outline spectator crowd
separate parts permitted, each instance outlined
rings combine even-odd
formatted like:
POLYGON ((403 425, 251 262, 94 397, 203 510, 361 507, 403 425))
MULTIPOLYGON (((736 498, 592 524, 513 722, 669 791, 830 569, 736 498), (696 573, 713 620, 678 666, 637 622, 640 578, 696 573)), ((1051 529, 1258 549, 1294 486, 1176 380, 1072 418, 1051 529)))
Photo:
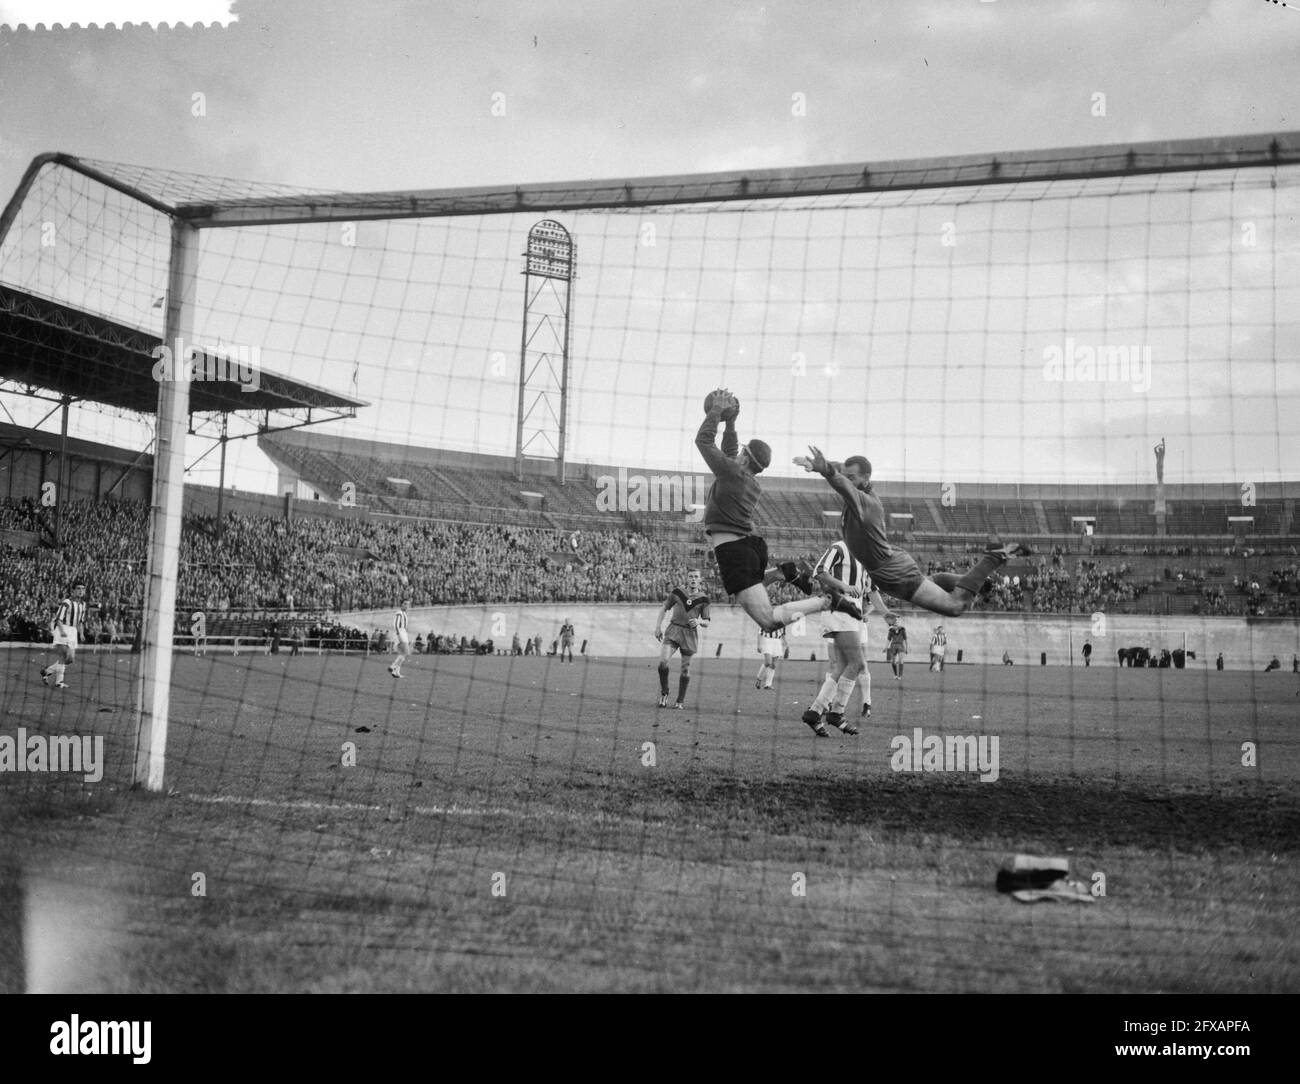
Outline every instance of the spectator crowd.
MULTIPOLYGON (((725 598, 713 560, 699 547, 688 557, 684 543, 621 526, 573 532, 535 527, 312 516, 295 519, 228 513, 220 530, 212 517, 191 514, 183 522, 177 603, 178 617, 199 610, 214 616, 252 611, 315 615, 392 607, 406 598, 416 607, 444 604, 661 601, 690 564, 704 566, 707 592, 715 599, 725 598)), ((0 639, 31 640, 45 637, 53 610, 75 580, 87 584, 87 634, 98 642, 133 640, 144 595, 148 509, 142 502, 71 502, 62 509, 62 548, 29 544, 32 536, 50 535, 51 515, 28 501, 0 503, 0 639)), ((1137 576, 1128 563, 1106 564, 1092 558, 1071 559, 1060 546, 1015 571, 991 578, 981 609, 1056 613, 1131 612, 1154 578, 1137 576)), ((1213 613, 1300 614, 1300 566, 1293 564, 1228 582, 1221 569, 1165 568, 1164 579, 1213 613)), ((978 552, 952 553, 939 548, 933 557, 918 556, 927 572, 964 572, 978 560, 978 552)), ((308 642, 340 645, 366 639, 367 634, 324 621, 305 631, 308 642)), ((461 637, 437 636, 421 650, 462 653, 486 649, 461 637)), ((782 582, 769 588, 775 602, 799 596, 796 590, 782 582)), ((531 640, 520 652, 542 651, 531 640)), ((819 554, 804 554, 810 565, 819 554)))

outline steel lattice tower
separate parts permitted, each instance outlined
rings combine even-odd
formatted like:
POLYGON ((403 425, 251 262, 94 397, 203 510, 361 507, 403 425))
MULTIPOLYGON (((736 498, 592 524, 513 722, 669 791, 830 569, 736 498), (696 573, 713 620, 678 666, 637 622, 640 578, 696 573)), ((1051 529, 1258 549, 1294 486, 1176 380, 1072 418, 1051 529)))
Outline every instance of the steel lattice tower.
POLYGON ((538 222, 529 232, 524 265, 525 294, 521 341, 519 397, 516 454, 516 478, 523 480, 524 459, 556 459, 558 481, 564 485, 570 348, 570 314, 577 248, 564 225, 549 219, 538 222))

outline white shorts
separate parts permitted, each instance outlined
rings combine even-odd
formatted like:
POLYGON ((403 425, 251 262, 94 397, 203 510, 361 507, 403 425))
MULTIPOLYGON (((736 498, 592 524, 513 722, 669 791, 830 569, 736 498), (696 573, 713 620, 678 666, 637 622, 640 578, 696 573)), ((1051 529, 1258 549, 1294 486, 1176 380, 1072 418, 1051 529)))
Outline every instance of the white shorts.
POLYGON ((54 632, 53 637, 53 642, 56 647, 61 647, 69 660, 74 657, 78 643, 78 636, 76 628, 72 626, 58 626, 54 632))
POLYGON ((837 612, 823 612, 820 617, 824 633, 829 634, 834 633, 857 632, 865 638, 866 632, 866 627, 864 622, 849 615, 837 612))
POLYGON ((758 653, 768 656, 782 657, 784 653, 784 638, 780 636, 764 636, 759 636, 758 645, 758 653))

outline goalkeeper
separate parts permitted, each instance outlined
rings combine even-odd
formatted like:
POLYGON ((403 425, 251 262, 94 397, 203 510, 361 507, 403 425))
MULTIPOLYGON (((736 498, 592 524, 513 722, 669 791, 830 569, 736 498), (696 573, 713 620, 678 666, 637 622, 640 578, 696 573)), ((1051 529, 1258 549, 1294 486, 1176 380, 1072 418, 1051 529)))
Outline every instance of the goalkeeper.
POLYGON ((862 611, 853 600, 839 591, 773 607, 764 583, 768 557, 766 541, 754 533, 753 515, 762 491, 757 476, 771 464, 771 448, 756 438, 741 446, 735 428, 740 402, 728 391, 720 388, 707 399, 708 412, 697 434, 696 445, 715 477, 707 497, 704 519, 705 534, 715 556, 724 587, 764 632, 773 632, 795 621, 799 616, 829 609, 861 619, 862 611), (719 421, 726 426, 720 450, 715 442, 719 421))
POLYGON ((811 457, 798 457, 793 461, 807 471, 821 474, 842 499, 841 531, 852 555, 862 563, 879 590, 917 606, 945 616, 955 617, 963 614, 976 599, 986 579, 1012 557, 1029 555, 1032 551, 1026 545, 1005 545, 996 539, 991 539, 979 562, 962 576, 939 572, 932 578, 922 573, 915 559, 905 552, 894 548, 887 538, 885 511, 871 484, 872 464, 863 456, 848 457, 842 465, 830 462, 818 448, 810 446, 811 457))

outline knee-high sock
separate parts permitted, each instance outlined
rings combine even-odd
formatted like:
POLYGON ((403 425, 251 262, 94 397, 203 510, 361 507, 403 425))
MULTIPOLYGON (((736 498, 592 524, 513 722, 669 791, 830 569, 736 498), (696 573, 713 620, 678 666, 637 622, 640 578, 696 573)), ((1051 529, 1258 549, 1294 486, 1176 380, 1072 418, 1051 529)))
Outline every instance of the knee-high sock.
POLYGON ((774 619, 784 625, 791 623, 800 615, 820 612, 827 607, 827 599, 821 595, 812 598, 784 603, 773 608, 774 619))
POLYGON ((668 696, 669 688, 668 682, 669 666, 665 663, 661 662, 658 667, 658 672, 661 690, 661 695, 668 696))
POLYGON ((834 694, 830 707, 831 711, 842 714, 846 707, 856 685, 856 677, 841 677, 836 683, 834 694))
POLYGON ((57 683, 63 682, 67 665, 60 661, 53 664, 52 671, 57 683))
POLYGON ((684 701, 686 691, 690 681, 690 677, 686 673, 679 676, 679 682, 677 698, 678 702, 684 701))
POLYGON ((871 677, 869 669, 864 665, 862 670, 859 675, 858 680, 859 687, 861 688, 863 701, 864 705, 870 705, 871 701, 871 677))
POLYGON ((825 677, 822 685, 811 706, 813 710, 821 712, 827 710, 836 691, 836 681, 832 674, 828 673, 825 677))
POLYGON ((767 669, 766 678, 763 687, 768 689, 772 688, 776 671, 776 666, 769 666, 767 669))
POLYGON ((995 571, 1005 563, 1003 559, 995 555, 985 554, 973 568, 958 580, 956 586, 964 589, 973 594, 978 594, 986 579, 995 571))

